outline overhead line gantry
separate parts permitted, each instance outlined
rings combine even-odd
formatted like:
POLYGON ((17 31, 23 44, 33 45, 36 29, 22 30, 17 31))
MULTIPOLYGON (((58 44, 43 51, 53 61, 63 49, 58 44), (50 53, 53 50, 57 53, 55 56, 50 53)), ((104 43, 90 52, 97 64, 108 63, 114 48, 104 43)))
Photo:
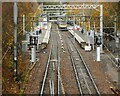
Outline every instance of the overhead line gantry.
POLYGON ((65 10, 78 9, 93 9, 100 12, 100 34, 102 41, 102 43, 100 47, 101 51, 102 54, 103 52, 103 5, 101 4, 83 4, 85 3, 81 4, 77 5, 78 4, 74 5, 67 5, 69 4, 61 5, 44 5, 40 6, 44 11, 48 12, 52 10, 52 11, 61 10, 65 10), (99 10, 98 8, 99 6, 99 10))

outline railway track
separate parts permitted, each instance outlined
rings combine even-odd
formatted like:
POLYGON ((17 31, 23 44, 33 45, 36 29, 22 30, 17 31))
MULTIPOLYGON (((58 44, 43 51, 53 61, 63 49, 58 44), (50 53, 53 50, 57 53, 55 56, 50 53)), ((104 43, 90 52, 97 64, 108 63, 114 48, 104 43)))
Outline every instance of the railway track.
POLYGON ((60 54, 58 44, 58 42, 56 42, 58 33, 54 32, 50 33, 52 34, 51 39, 52 37, 51 48, 49 54, 48 60, 47 62, 44 76, 41 88, 40 93, 41 96, 45 94, 52 94, 50 95, 59 94, 64 94, 63 86, 61 82, 60 69, 60 54))
POLYGON ((70 56, 71 60, 75 75, 77 84, 78 84, 79 93, 83 96, 83 95, 94 94, 99 96, 100 94, 100 93, 97 87, 91 74, 85 62, 84 61, 82 56, 78 50, 75 45, 70 38, 66 37, 66 43, 68 47, 68 49, 70 56))

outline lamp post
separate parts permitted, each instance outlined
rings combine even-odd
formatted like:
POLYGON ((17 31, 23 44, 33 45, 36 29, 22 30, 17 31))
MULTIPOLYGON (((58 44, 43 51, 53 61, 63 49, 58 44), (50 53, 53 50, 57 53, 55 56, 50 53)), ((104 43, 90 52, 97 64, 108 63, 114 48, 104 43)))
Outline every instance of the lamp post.
POLYGON ((84 10, 83 8, 83 12, 82 21, 82 28, 84 34, 85 28, 85 17, 84 10))
POLYGON ((117 36, 116 26, 116 23, 117 19, 115 15, 114 20, 114 31, 117 36))
POLYGON ((14 2, 14 10, 13 8, 14 12, 14 58, 13 62, 14 72, 14 76, 17 80, 17 62, 18 64, 17 57, 17 27, 18 29, 17 23, 18 11, 17 2, 14 2))
POLYGON ((25 35, 25 15, 23 15, 23 35, 25 35))
POLYGON ((73 27, 74 31, 74 36, 73 39, 74 37, 73 41, 75 44, 75 32, 76 28, 75 21, 75 16, 73 17, 74 21, 74 29, 73 27))
POLYGON ((102 44, 100 46, 100 50, 102 54, 103 52, 103 5, 100 5, 100 30, 101 42, 102 44))

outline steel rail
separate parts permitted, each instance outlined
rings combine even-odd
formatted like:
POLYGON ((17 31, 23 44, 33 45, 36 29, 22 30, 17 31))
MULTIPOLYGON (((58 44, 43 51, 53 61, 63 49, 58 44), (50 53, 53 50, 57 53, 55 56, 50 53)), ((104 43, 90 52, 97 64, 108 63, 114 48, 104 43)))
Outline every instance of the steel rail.
MULTIPOLYGON (((83 73, 83 71, 80 67, 79 70, 80 68, 80 72, 82 75, 82 77, 84 81, 87 89, 90 95, 91 93, 92 95, 92 93, 88 84, 87 79, 86 81, 85 77, 83 73)), ((73 60, 74 65, 75 64, 75 60, 73 59, 75 59, 73 55, 72 56, 72 52, 71 55, 71 56, 73 60)), ((82 80, 82 79, 80 80, 80 76, 78 75, 77 75, 80 81, 83 81, 82 80)), ((77 67, 77 65, 75 65, 75 69, 78 70, 77 67)), ((71 51, 73 50, 70 46, 71 51)), ((83 83, 80 82, 81 87, 82 86, 81 84, 83 83)), ((78 71, 77 74, 79 74, 78 71)), ((80 66, 80 65, 79 64, 79 66, 80 66)), ((81 89, 82 89, 83 88, 81 88, 81 89)), ((82 92, 82 94, 83 94, 83 93, 82 92)))
MULTIPOLYGON (((61 64, 60 60, 61 61, 60 54, 59 50, 60 52, 60 47, 57 46, 58 54, 58 81, 59 79, 58 85, 59 83, 58 89, 59 87, 60 88, 60 86, 61 84, 61 88, 63 94, 65 94, 65 93, 62 81, 60 73, 61 64)), ((58 30, 58 35, 60 36, 60 32, 58 30)), ((58 92, 59 94, 59 90, 61 89, 59 89, 58 92)), ((58 46, 58 41, 57 44, 58 46)), ((56 28, 58 29, 58 27, 56 28)))
POLYGON ((44 88, 45 86, 46 79, 48 72, 48 68, 50 63, 50 59, 52 51, 53 45, 51 45, 51 47, 48 59, 46 68, 45 73, 43 80, 42 87, 40 93, 41 96, 43 95, 44 88))
MULTIPOLYGON (((70 54, 70 57, 74 71, 76 79, 78 85, 79 91, 81 95, 82 96, 83 96, 83 94, 81 86, 79 79, 77 69, 76 71, 74 60, 70 54)), ((70 48, 71 47, 67 46, 69 54, 70 53, 71 54, 70 48)), ((66 44, 67 44, 67 43, 66 42, 66 44)))
MULTIPOLYGON (((58 53, 57 57, 58 59, 58 63, 57 61, 58 65, 57 67, 58 77, 58 96, 60 93, 60 51, 59 53, 60 49, 58 48, 61 48, 57 46, 57 47, 58 53)), ((57 32, 60 37, 60 34, 59 29, 57 32)), ((57 45, 58 45, 59 42, 57 40, 57 45)), ((58 27, 57 28, 58 30, 58 27)))
MULTIPOLYGON (((54 68, 55 66, 50 62, 53 60, 51 59, 54 59, 56 54, 55 53, 55 48, 56 50, 55 46, 56 48, 55 44, 52 43, 55 41, 55 37, 54 39, 52 35, 52 40, 51 44, 52 42, 50 49, 49 55, 46 68, 45 70, 44 79, 43 77, 43 82, 40 95, 45 95, 43 94, 45 87, 46 89, 45 84, 47 82, 47 78, 46 80, 48 74, 50 73, 47 71, 51 71, 49 70, 50 65, 54 66, 53 68, 52 66, 52 71, 51 69, 52 72, 49 83, 50 87, 50 92, 52 93, 55 91, 52 89, 55 89, 53 85, 54 85, 52 82, 52 81, 54 78, 54 70, 55 72, 54 68)), ((48 75, 48 77, 49 77, 49 76, 48 75)), ((55 82, 54 81, 54 83, 55 83, 55 82)), ((48 87, 48 86, 47 85, 47 87, 48 87)), ((51 93, 51 95, 52 95, 52 94, 51 93)))
MULTIPOLYGON (((75 63, 77 61, 74 61, 76 57, 72 57, 72 53, 75 49, 77 52, 77 53, 81 60, 82 64, 83 67, 84 65, 84 70, 86 70, 86 72, 85 72, 87 75, 89 80, 91 80, 91 84, 93 88, 94 86, 94 92, 99 95, 100 95, 100 93, 93 79, 91 73, 90 75, 90 71, 89 71, 85 62, 80 54, 80 53, 74 44, 72 40, 70 40, 72 44, 73 48, 74 49, 70 49, 70 45, 68 43, 69 47, 68 45, 68 52, 69 50, 71 60, 75 74, 77 83, 78 83, 78 87, 81 94, 82 95, 84 95, 83 91, 84 92, 82 88, 84 86, 80 84, 82 84, 83 80, 82 82, 80 81, 79 80, 80 76, 77 75, 80 74, 76 71, 78 70, 77 65, 79 64, 75 65, 75 63), (81 92, 80 90, 81 88, 81 92)), ((88 86, 88 82, 87 78, 86 81, 84 76, 84 79, 82 75, 82 77, 83 79, 86 84, 87 85, 85 85, 88 90, 88 91, 91 95, 93 93, 90 91, 93 91, 89 89, 90 87, 88 86)), ((82 74, 83 76, 83 74, 82 70, 80 70, 82 74)), ((67 45, 67 40, 66 43, 67 45)), ((73 54, 75 55, 74 52, 73 54)), ((85 93, 87 92, 86 90, 85 93)), ((79 65, 78 67, 80 67, 79 65)))
POLYGON ((52 95, 56 94, 54 92, 54 81, 52 79, 52 95))
MULTIPOLYGON (((46 67, 44 76, 41 90, 41 95, 40 93, 41 96, 44 95, 44 89, 45 91, 47 87, 48 88, 49 85, 50 93, 48 94, 52 95, 55 94, 55 89, 57 93, 58 90, 58 95, 61 94, 61 88, 60 90, 61 86, 60 83, 61 85, 60 70, 60 55, 59 51, 58 47, 59 49, 58 44, 60 43, 56 42, 57 37, 55 38, 54 39, 52 35, 52 40, 51 44, 52 43, 49 55, 46 67), (51 75, 53 76, 50 76, 48 75, 51 68, 52 68, 52 74, 51 75), (57 63, 55 68, 55 64, 51 63, 52 59, 54 62, 54 58, 55 60, 56 64, 57 63), (49 83, 50 84, 46 87, 47 80, 49 83), (55 73, 57 73, 55 77, 54 76, 55 73), (54 41, 56 43, 53 44, 54 41), (46 79, 49 78, 50 77, 50 79, 46 79), (56 77, 57 75, 57 79, 56 77), (56 69, 58 70, 55 70, 56 69)), ((58 33, 54 34, 53 35, 58 35, 56 34, 58 33)), ((64 93, 63 91, 62 93, 64 93)))
POLYGON ((53 94, 52 89, 51 80, 49 80, 50 92, 51 96, 52 96, 52 92, 53 94))
POLYGON ((111 91, 116 95, 114 96, 119 96, 120 92, 117 88, 115 91, 115 88, 111 87, 110 86, 111 91))
MULTIPOLYGON (((59 69, 60 63, 60 53, 58 52, 57 59, 58 59, 57 64, 58 64, 57 67, 58 78, 56 79, 58 79, 57 83, 58 85, 57 87, 58 91, 57 89, 58 93, 57 93, 59 96, 60 92, 60 69, 59 71, 60 67, 59 69)), ((58 49, 59 48, 57 45, 57 52, 58 50, 59 51, 58 49)), ((57 44, 58 45, 58 41, 57 44)))
POLYGON ((81 54, 73 42, 71 41, 73 44, 79 55, 82 61, 84 66, 85 66, 85 70, 86 69, 89 76, 93 84, 98 95, 100 96, 100 92, 94 80, 92 75, 89 70, 89 68, 88 68, 86 63, 83 58, 81 54))

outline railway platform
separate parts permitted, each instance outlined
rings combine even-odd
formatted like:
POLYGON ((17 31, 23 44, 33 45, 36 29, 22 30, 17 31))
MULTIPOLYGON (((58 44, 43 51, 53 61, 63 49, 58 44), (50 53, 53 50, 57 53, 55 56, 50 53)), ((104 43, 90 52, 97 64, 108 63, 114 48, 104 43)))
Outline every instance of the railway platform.
POLYGON ((51 29, 48 27, 50 27, 50 23, 49 23, 46 25, 47 27, 48 28, 43 30, 42 31, 39 37, 39 42, 38 40, 39 44, 41 44, 45 37, 46 33, 47 32, 49 31, 46 29, 51 29))
POLYGON ((76 34, 78 34, 87 44, 88 39, 87 38, 87 32, 82 33, 81 31, 75 30, 74 30, 76 34))

